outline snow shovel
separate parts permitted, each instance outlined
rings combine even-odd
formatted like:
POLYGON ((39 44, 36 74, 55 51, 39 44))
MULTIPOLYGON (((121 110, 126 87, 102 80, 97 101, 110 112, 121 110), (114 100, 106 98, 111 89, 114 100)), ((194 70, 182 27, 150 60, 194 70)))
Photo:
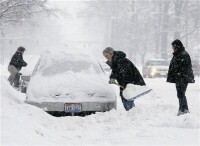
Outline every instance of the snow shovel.
POLYGON ((151 91, 153 89, 150 89, 137 95, 132 97, 132 98, 126 100, 131 101, 132 101, 141 96, 145 95, 151 91))
POLYGON ((116 83, 111 83, 116 85, 123 89, 126 89, 124 87, 115 82, 116 83))
POLYGON ((143 86, 131 84, 127 84, 126 89, 123 90, 123 94, 124 98, 125 98, 129 101, 132 101, 138 98, 139 97, 140 97, 149 93, 152 89, 150 89, 146 86, 143 86))
POLYGON ((127 84, 127 87, 125 88, 117 83, 112 83, 122 88, 123 90, 124 88, 123 94, 124 98, 129 101, 132 101, 138 98, 139 97, 140 97, 149 93, 152 89, 150 89, 146 86, 143 86, 131 84, 127 84))

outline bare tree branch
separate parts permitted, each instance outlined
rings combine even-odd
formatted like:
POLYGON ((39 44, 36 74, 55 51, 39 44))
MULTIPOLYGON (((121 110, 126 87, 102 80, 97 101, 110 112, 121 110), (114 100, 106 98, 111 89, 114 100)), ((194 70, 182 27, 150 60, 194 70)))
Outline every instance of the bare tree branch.
POLYGON ((21 23, 25 20, 28 20, 33 14, 45 12, 43 13, 51 13, 53 10, 45 6, 45 5, 47 1, 45 0, 9 0, 5 0, 0 2, 0 25, 4 25, 9 23, 13 23, 18 22, 16 23, 21 23))

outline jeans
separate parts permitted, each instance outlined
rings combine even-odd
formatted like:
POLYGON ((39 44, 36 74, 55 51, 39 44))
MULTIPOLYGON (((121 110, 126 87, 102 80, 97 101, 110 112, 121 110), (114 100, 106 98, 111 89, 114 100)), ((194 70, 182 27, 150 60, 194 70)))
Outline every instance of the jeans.
POLYGON ((176 83, 177 96, 179 100, 179 111, 184 112, 186 110, 188 110, 188 106, 187 101, 185 94, 188 84, 189 83, 185 83, 181 82, 180 83, 176 83))
POLYGON ((14 82, 14 87, 19 87, 19 82, 20 76, 19 71, 21 70, 18 70, 15 66, 11 65, 8 66, 8 71, 11 73, 8 79, 9 83, 10 81, 11 86, 12 86, 14 82))
POLYGON ((129 110, 136 105, 134 105, 134 100, 132 101, 130 101, 124 98, 122 92, 123 94, 123 89, 120 88, 120 94, 123 105, 126 111, 130 111, 129 110))

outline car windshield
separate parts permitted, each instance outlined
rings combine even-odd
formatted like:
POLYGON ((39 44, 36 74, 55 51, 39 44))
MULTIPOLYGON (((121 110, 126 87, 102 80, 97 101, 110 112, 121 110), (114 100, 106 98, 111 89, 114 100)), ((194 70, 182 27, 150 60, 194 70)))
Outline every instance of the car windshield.
POLYGON ((58 74, 63 73, 70 71, 76 73, 81 72, 90 73, 88 74, 93 73, 100 74, 102 72, 100 68, 100 66, 97 66, 99 65, 91 62, 88 62, 80 60, 78 61, 70 61, 60 62, 56 62, 47 67, 45 67, 41 70, 43 75, 45 76, 58 74))
POLYGON ((149 61, 145 64, 148 66, 165 66, 169 64, 165 61, 149 61))

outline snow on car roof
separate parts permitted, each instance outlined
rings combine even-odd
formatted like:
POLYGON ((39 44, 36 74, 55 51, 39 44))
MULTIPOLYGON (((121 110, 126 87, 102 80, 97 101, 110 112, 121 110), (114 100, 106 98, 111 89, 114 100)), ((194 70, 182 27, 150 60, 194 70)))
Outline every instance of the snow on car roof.
POLYGON ((21 73, 24 75, 31 75, 35 66, 37 63, 40 57, 40 55, 24 55, 23 57, 24 61, 28 64, 26 67, 22 68, 21 73))
POLYGON ((79 53, 71 51, 70 52, 62 51, 57 52, 53 52, 47 51, 49 52, 45 52, 41 55, 41 59, 49 60, 50 61, 45 63, 52 63, 50 62, 59 60, 63 61, 61 60, 66 61, 70 61, 68 60, 73 61, 81 60, 86 61, 92 61, 96 60, 92 55, 84 53, 79 53))
MULTIPOLYGON (((102 73, 103 74, 98 74, 95 70, 95 60, 98 62, 96 58, 89 55, 88 54, 78 53, 75 54, 70 52, 59 52, 55 53, 47 52, 42 54, 38 68, 42 68, 31 77, 27 91, 27 96, 29 100, 46 101, 76 101, 74 100, 81 101, 104 101, 113 100, 115 97, 115 90, 112 89, 108 83, 108 79, 106 75, 102 73), (73 62, 77 63, 78 62, 80 63, 78 68, 84 68, 81 63, 84 63, 84 60, 87 65, 87 62, 91 62, 90 66, 88 70, 84 70, 79 72, 73 71, 74 66, 73 62), (73 67, 70 71, 66 71, 68 67, 68 65, 73 67), (54 95, 61 95, 59 98, 54 95), (89 96, 90 94, 94 95, 93 97, 89 96), (67 94, 67 99, 66 97, 67 94)), ((101 69, 98 63, 99 70, 101 69)))
POLYGON ((67 69, 70 66, 77 70, 79 66, 80 68, 79 70, 83 69, 85 66, 85 68, 91 65, 97 72, 101 72, 98 68, 99 63, 97 59, 93 56, 89 54, 76 52, 72 51, 67 52, 65 51, 54 52, 46 51, 41 56, 38 67, 37 68, 38 71, 44 68, 46 68, 54 66, 54 69, 57 65, 57 69, 59 64, 60 66, 59 70, 66 67, 67 69), (98 70, 100 71, 97 71, 98 70))

